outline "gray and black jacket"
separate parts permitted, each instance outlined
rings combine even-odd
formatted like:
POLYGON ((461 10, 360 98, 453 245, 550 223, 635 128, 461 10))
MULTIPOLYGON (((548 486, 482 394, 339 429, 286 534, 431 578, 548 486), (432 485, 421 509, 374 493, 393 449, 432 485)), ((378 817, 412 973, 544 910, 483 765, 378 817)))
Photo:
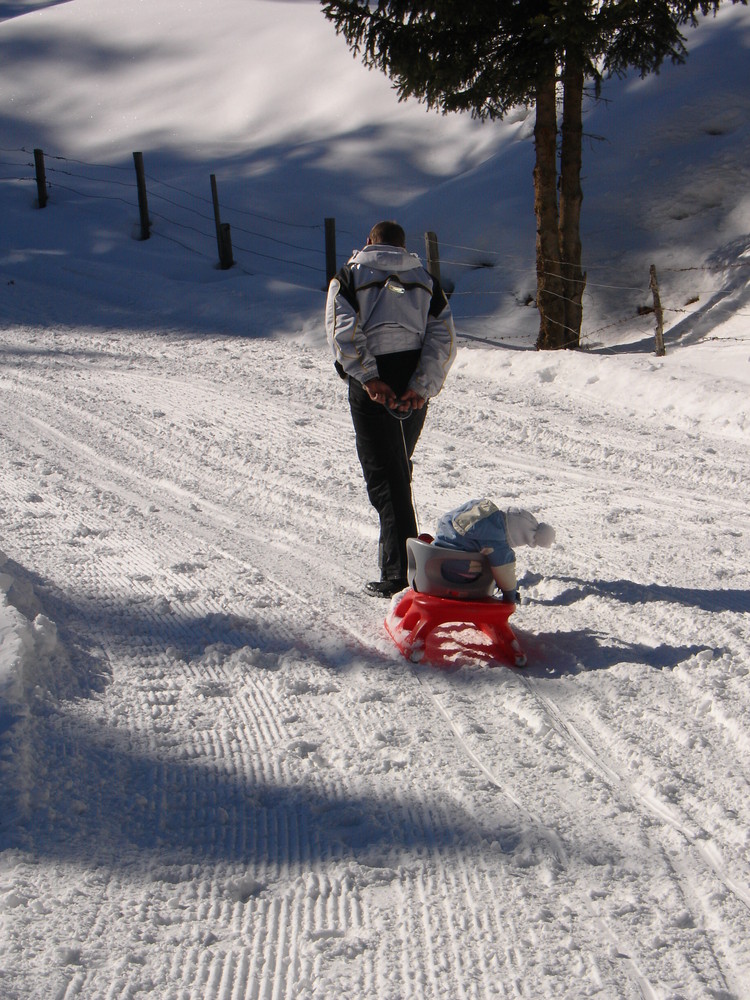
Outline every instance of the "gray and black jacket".
POLYGON ((420 350, 419 362, 407 386, 427 400, 438 394, 456 355, 455 330, 450 307, 440 285, 422 266, 418 257, 402 249, 386 245, 370 245, 355 254, 330 283, 326 308, 326 333, 340 371, 362 383, 379 376, 376 357, 410 351, 420 350))

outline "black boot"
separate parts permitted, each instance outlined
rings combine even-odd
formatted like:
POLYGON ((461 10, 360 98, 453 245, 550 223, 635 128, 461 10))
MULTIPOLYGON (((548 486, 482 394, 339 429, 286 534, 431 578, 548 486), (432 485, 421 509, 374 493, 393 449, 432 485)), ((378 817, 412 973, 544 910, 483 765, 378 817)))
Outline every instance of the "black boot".
POLYGON ((371 581, 366 584, 364 589, 369 595, 385 598, 390 598, 397 593, 405 589, 408 585, 407 579, 390 579, 378 581, 371 581))

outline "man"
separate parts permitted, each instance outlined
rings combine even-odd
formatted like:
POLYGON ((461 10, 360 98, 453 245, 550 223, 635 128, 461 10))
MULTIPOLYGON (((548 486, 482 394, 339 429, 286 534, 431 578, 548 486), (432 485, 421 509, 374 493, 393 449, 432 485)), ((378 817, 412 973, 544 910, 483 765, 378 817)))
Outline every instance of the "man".
POLYGON ((326 308, 326 330, 340 376, 348 380, 350 408, 355 432, 356 446, 370 500, 380 518, 380 580, 367 583, 365 589, 372 595, 388 598, 406 587, 406 539, 418 534, 411 492, 411 458, 425 421, 428 400, 439 393, 456 354, 455 333, 450 307, 440 285, 422 266, 417 256, 407 253, 404 228, 388 220, 373 227, 364 249, 354 254, 330 283, 326 308))

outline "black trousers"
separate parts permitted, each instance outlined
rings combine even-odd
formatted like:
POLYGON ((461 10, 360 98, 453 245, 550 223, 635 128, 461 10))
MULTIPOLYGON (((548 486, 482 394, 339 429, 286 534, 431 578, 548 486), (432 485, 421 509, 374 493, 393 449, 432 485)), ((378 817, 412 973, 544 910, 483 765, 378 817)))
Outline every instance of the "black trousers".
MULTIPOLYGON (((379 566, 382 580, 398 580, 406 578, 406 538, 417 536, 417 527, 411 492, 412 456, 423 427, 428 405, 419 410, 413 410, 405 420, 400 420, 389 413, 383 405, 373 402, 361 384, 351 377, 349 383, 349 400, 356 440, 356 445, 370 501, 380 518, 379 566)), ((392 387, 400 394, 404 388, 392 387)))

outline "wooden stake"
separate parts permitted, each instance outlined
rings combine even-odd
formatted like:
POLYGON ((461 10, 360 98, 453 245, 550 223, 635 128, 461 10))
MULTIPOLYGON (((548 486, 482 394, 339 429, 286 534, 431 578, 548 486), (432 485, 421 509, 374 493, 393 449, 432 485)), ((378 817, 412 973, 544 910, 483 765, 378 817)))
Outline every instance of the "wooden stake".
POLYGON ((441 281, 440 262, 438 240, 437 235, 431 231, 425 232, 425 241, 427 265, 426 268, 429 274, 439 282, 441 281))
POLYGON ((220 243, 219 247, 220 263, 221 269, 229 269, 234 265, 232 241, 231 240, 231 231, 229 223, 221 223, 220 228, 220 243))
POLYGON ((324 224, 325 228, 325 246, 326 268, 326 285, 330 284, 338 269, 336 261, 336 233, 335 218, 325 218, 324 224))
POLYGON ((133 156, 136 173, 140 220, 140 240, 148 240, 150 236, 150 224, 148 210, 144 165, 142 152, 133 152, 133 156))
POLYGON ((217 241, 220 265, 221 269, 228 269, 232 267, 234 263, 230 229, 229 223, 221 223, 217 184, 215 175, 211 173, 210 180, 216 229, 217 241))
POLYGON ((663 337, 663 312, 660 300, 659 289, 655 265, 650 265, 650 287, 653 296, 654 310, 656 320, 655 339, 655 355, 661 357, 665 356, 665 349, 663 337))
POLYGON ((210 182, 215 222, 217 241, 220 251, 221 249, 221 225, 219 205, 217 186, 215 174, 210 174, 210 182))
POLYGON ((36 148, 34 151, 34 156, 38 197, 38 208, 45 208, 48 198, 46 184, 46 174, 43 150, 36 148))

